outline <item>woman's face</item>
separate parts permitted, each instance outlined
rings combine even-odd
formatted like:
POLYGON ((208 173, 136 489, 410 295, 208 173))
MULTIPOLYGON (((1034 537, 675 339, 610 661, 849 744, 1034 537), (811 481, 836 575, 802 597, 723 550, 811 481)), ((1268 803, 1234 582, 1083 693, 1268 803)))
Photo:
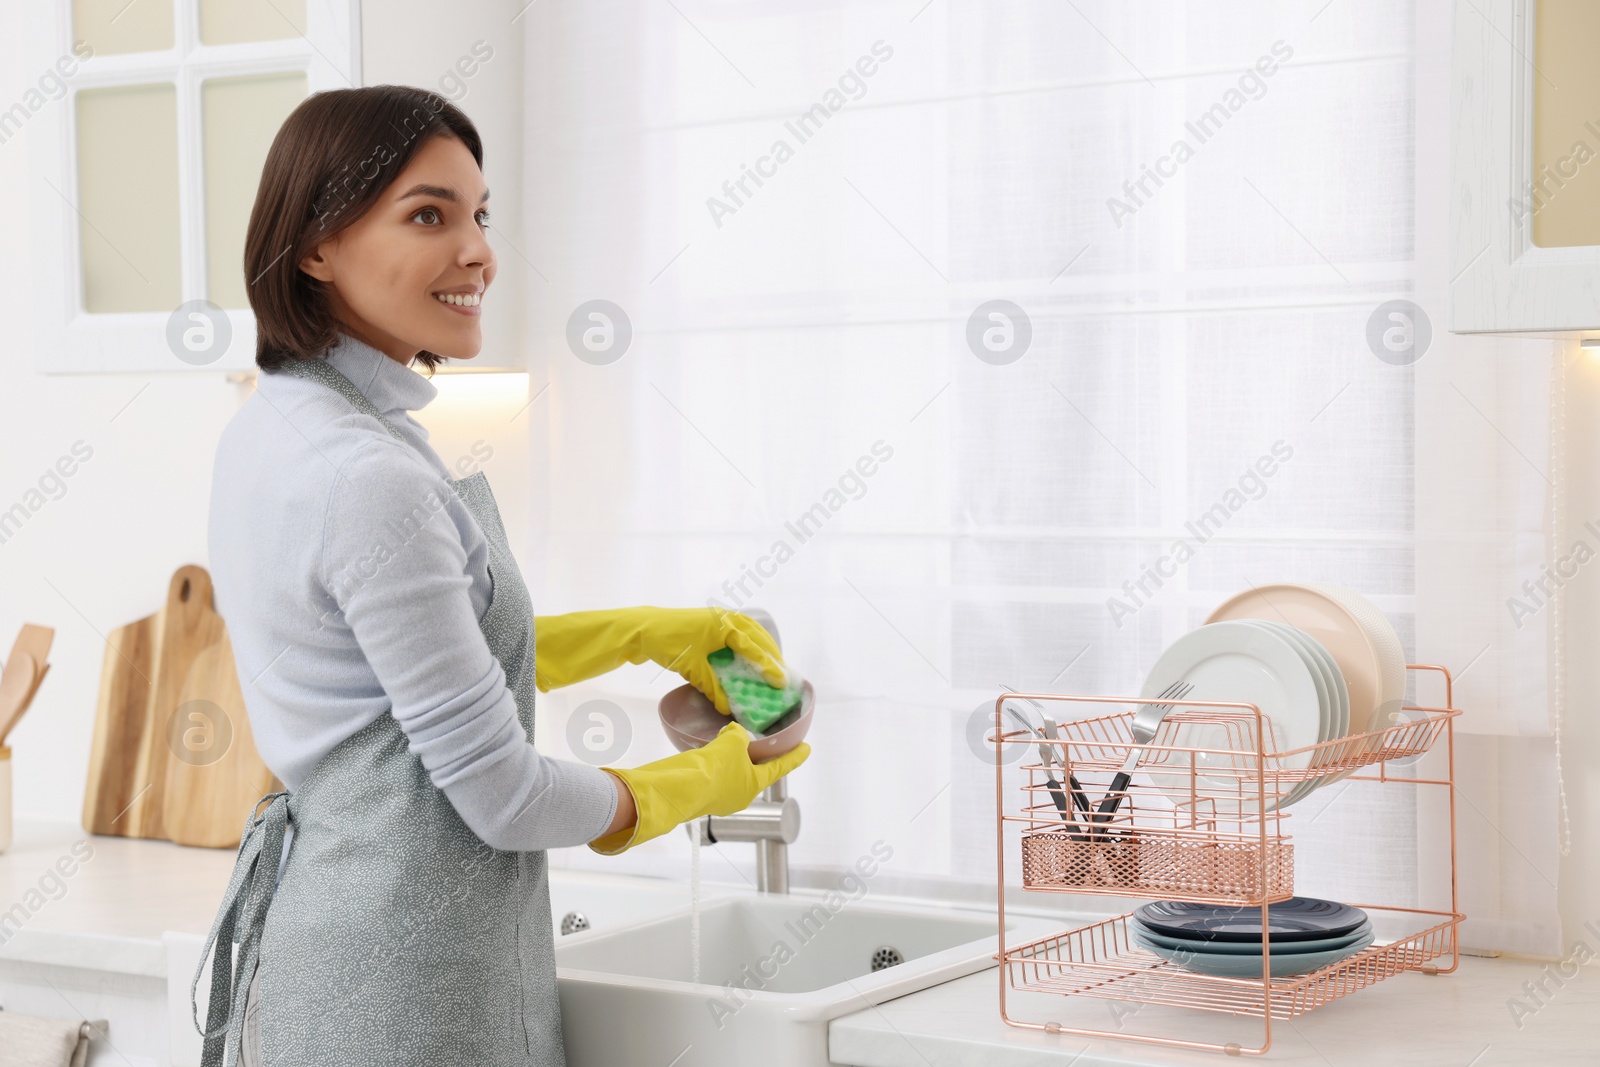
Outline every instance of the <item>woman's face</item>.
POLYGON ((316 247, 301 263, 301 269, 326 284, 332 307, 344 331, 408 365, 420 349, 457 359, 471 359, 482 347, 481 307, 465 307, 441 301, 437 293, 483 293, 496 275, 497 261, 486 235, 488 193, 481 171, 467 147, 453 135, 432 135, 369 210, 355 223, 316 247))

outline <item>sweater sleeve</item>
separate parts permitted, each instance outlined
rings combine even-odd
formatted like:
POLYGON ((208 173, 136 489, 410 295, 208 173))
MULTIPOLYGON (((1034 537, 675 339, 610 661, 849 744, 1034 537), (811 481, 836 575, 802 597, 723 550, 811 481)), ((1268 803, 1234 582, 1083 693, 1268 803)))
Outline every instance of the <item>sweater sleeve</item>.
POLYGON ((444 496, 454 491, 399 441, 378 438, 355 449, 334 475, 322 533, 321 582, 337 605, 384 692, 413 753, 465 823, 483 842, 497 849, 526 851, 583 844, 602 834, 614 816, 618 797, 612 776, 593 766, 542 756, 528 740, 502 666, 490 650, 471 603, 466 552, 444 496))

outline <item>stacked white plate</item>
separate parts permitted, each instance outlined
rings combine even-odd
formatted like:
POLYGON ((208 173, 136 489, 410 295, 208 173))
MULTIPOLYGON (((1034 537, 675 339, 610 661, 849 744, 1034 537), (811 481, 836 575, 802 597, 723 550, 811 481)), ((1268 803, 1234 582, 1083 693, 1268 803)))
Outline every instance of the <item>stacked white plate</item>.
MULTIPOLYGON (((1147 677, 1140 696, 1153 699, 1179 680, 1194 686, 1184 701, 1238 701, 1256 704, 1270 725, 1266 748, 1284 755, 1268 760, 1267 771, 1302 772, 1337 757, 1336 746, 1320 751, 1309 747, 1389 724, 1382 717, 1402 705, 1406 667, 1399 639, 1380 612, 1357 593, 1328 586, 1278 584, 1253 588, 1221 605, 1204 625, 1166 648, 1147 677)), ((1222 818, 1246 817, 1261 809, 1253 758, 1201 752, 1193 760, 1196 784, 1222 818)), ((1180 723, 1160 743, 1193 748, 1237 749, 1255 746, 1249 737, 1220 723, 1180 723)), ((1172 752, 1149 776, 1172 797, 1188 793, 1190 753, 1172 752)), ((1299 800, 1320 785, 1352 772, 1347 771, 1278 788, 1268 781, 1265 810, 1273 812, 1299 800)))
MULTIPOLYGON (((1212 612, 1205 622, 1250 618, 1272 620, 1293 625, 1326 649, 1346 681, 1350 706, 1348 734, 1374 732, 1395 724, 1403 707, 1407 680, 1406 660, 1399 636, 1382 612, 1365 597, 1351 590, 1326 583, 1276 583, 1254 587, 1227 600, 1212 612)), ((1318 785, 1335 782, 1355 772, 1355 767, 1316 781, 1318 785)))

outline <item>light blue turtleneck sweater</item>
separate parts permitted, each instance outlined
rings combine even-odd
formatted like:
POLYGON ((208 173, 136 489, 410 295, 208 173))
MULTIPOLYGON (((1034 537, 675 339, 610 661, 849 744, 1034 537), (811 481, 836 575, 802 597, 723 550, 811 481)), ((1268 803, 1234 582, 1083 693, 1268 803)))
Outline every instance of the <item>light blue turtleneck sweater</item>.
POLYGON ((325 753, 381 715, 393 714, 430 778, 473 832, 493 848, 524 851, 583 844, 602 834, 615 814, 617 793, 611 777, 594 766, 544 757, 529 743, 519 721, 514 695, 479 626, 492 592, 484 533, 446 479, 450 473, 409 411, 422 410, 438 393, 428 378, 343 333, 325 357, 411 442, 404 444, 321 382, 268 371, 225 429, 216 450, 209 514, 209 553, 216 603, 232 642, 255 743, 268 768, 294 791, 325 753), (444 500, 370 579, 374 547, 419 518, 416 500, 444 500))

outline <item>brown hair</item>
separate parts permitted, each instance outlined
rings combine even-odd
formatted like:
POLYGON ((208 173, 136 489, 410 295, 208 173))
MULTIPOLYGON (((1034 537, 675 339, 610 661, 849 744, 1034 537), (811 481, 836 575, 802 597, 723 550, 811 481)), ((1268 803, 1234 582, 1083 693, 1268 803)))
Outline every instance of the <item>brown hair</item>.
MULTIPOLYGON (((298 265, 318 244, 353 224, 369 210, 422 146, 433 136, 454 136, 464 144, 482 168, 482 144, 476 128, 463 112, 435 92, 399 85, 380 85, 320 92, 307 97, 290 114, 277 133, 266 158, 246 234, 244 264, 249 299, 257 327, 256 364, 266 371, 293 360, 315 358, 338 340, 338 322, 330 306, 323 283, 302 271, 298 265)), ((414 358, 431 370, 447 358, 424 350, 414 358)))

